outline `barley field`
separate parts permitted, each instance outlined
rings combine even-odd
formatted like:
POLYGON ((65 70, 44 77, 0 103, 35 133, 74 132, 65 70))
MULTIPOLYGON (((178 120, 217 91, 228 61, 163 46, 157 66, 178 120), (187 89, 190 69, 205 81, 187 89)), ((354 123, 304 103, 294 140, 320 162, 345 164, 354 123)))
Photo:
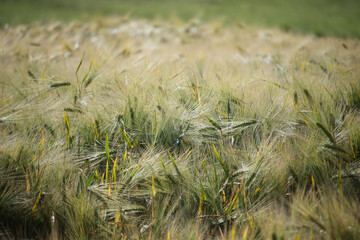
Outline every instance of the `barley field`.
POLYGON ((161 21, 113 17, 86 22, 34 22, 21 25, 5 25, 0 31, 0 238, 9 239, 280 239, 360 239, 360 40, 355 38, 320 37, 310 33, 304 34, 218 21, 161 21))

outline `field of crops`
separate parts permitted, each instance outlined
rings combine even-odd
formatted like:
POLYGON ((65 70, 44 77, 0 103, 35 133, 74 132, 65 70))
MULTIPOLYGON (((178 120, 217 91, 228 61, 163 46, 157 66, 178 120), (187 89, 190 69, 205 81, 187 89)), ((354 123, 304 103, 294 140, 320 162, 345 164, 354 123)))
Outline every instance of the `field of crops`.
POLYGON ((360 40, 286 33, 276 29, 263 29, 241 24, 227 24, 209 21, 169 22, 130 19, 125 18, 103 18, 87 23, 48 23, 40 22, 14 26, 3 26, 0 32, 0 238, 11 239, 275 239, 360 239, 360 40))
POLYGON ((213 20, 224 22, 241 22, 268 27, 279 27, 286 31, 293 31, 305 33, 313 33, 319 36, 335 36, 360 38, 360 30, 359 26, 360 18, 360 1, 356 0, 272 0, 160 0, 46 0, 1 0, 0 15, 0 24, 20 24, 36 21, 73 21, 74 19, 86 22, 105 16, 121 16, 128 15, 135 19, 154 19, 166 21, 173 21, 179 19, 183 21, 189 21, 195 17, 206 21, 213 20))

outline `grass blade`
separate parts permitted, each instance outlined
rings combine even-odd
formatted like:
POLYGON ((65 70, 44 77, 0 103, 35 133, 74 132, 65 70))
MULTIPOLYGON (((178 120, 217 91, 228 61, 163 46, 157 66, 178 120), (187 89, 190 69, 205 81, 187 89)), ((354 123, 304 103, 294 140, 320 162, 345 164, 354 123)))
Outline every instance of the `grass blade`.
POLYGON ((42 195, 42 191, 40 191, 37 198, 35 203, 33 207, 32 208, 32 212, 35 212, 38 204, 40 201, 40 199, 42 195))
POLYGON ((87 72, 82 80, 82 83, 84 83, 88 76, 91 70, 93 64, 92 60, 91 62, 89 68, 87 72))
POLYGON ((85 53, 83 53, 82 59, 81 59, 79 64, 76 70, 76 77, 77 75, 79 70, 83 62, 84 57, 85 53))
POLYGON ((222 167, 224 171, 226 178, 229 176, 229 171, 227 166, 218 153, 214 144, 213 145, 213 150, 222 167))
POLYGON ((95 176, 95 172, 93 172, 88 179, 85 186, 87 188, 90 186, 95 176))
POLYGON ((227 110, 228 118, 231 114, 231 110, 230 101, 230 94, 229 92, 229 96, 227 104, 227 110))
POLYGON ((120 221, 121 211, 121 206, 119 206, 117 212, 115 219, 115 223, 118 223, 120 221))
POLYGON ((314 103, 313 99, 310 93, 307 89, 304 89, 303 91, 310 105, 313 105, 314 103))
POLYGON ((108 181, 108 177, 109 165, 109 161, 107 161, 106 166, 105 179, 105 183, 109 182, 108 181))
POLYGON ((208 117, 208 121, 216 128, 221 131, 222 131, 222 129, 220 125, 216 122, 213 120, 209 118, 208 117))
POLYGON ((230 205, 228 211, 227 216, 231 216, 230 215, 237 200, 237 198, 240 192, 240 188, 238 188, 237 192, 230 205))
MULTIPOLYGON (((116 174, 117 160, 119 158, 116 157, 113 165, 112 176, 112 182, 116 182, 116 174)), ((116 184, 115 186, 115 191, 116 189, 116 184)))
POLYGON ((105 150, 108 162, 110 161, 109 148, 109 139, 108 134, 107 132, 106 139, 105 150))
POLYGON ((205 202, 206 198, 207 200, 206 196, 203 186, 201 179, 200 180, 201 192, 202 198, 205 202))
POLYGON ((70 125, 69 120, 66 114, 66 112, 64 112, 64 120, 65 124, 66 136, 66 144, 68 148, 70 145, 71 138, 70 137, 70 125))
POLYGON ((37 79, 33 73, 29 70, 27 72, 30 77, 35 81, 37 81, 37 79))
POLYGON ((257 121, 255 120, 249 120, 251 121, 241 123, 237 125, 234 126, 233 129, 244 127, 247 127, 257 123, 257 121))
POLYGON ((243 238, 241 239, 246 240, 247 239, 247 235, 249 227, 250 226, 247 226, 243 233, 243 238))
POLYGON ((63 82, 61 83, 55 83, 50 85, 51 88, 54 88, 66 86, 70 86, 72 84, 69 82, 63 82))
POLYGON ((180 178, 183 178, 183 176, 176 164, 174 159, 170 152, 168 152, 169 155, 172 163, 177 173, 180 178))
POLYGON ((155 197, 156 193, 156 191, 154 179, 154 175, 152 173, 152 197, 155 197))
POLYGON ((290 90, 288 88, 284 87, 284 86, 274 82, 266 80, 262 80, 269 83, 270 83, 279 88, 285 90, 290 90))
POLYGON ((327 130, 325 126, 318 122, 317 121, 316 126, 319 127, 322 131, 327 137, 331 143, 336 144, 336 142, 332 134, 327 130))
POLYGON ((126 135, 125 129, 124 131, 119 128, 118 129, 122 135, 127 145, 131 147, 132 149, 134 146, 126 135))

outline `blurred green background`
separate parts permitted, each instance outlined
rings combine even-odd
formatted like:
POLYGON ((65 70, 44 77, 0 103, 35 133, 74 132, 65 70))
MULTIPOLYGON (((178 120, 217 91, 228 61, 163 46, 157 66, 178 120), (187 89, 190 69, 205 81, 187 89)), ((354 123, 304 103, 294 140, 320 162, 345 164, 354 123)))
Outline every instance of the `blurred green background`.
POLYGON ((129 13, 133 18, 161 19, 166 20, 177 17, 185 21, 194 18, 199 18, 203 20, 218 20, 226 22, 240 22, 265 27, 279 27, 287 31, 304 32, 310 32, 320 36, 335 36, 360 38, 360 0, 0 0, 0 25, 8 23, 13 24, 27 23, 32 21, 47 20, 59 20, 64 21, 77 20, 84 21, 103 16, 121 16, 129 13))

